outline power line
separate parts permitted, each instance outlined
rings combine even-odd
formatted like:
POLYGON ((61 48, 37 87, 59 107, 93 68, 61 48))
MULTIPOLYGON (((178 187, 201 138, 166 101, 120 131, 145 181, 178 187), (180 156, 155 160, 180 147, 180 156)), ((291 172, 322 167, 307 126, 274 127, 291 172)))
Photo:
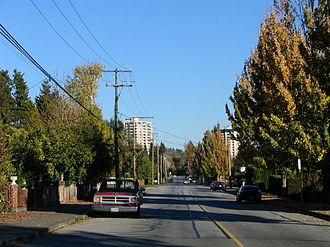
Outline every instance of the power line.
POLYGON ((93 49, 82 36, 70 21, 66 16, 59 6, 58 6, 54 0, 52 0, 53 3, 61 14, 69 24, 71 27, 75 32, 78 36, 92 52, 97 56, 104 62, 113 67, 116 67, 114 66, 108 62, 93 49))
POLYGON ((158 141, 162 141, 161 142, 170 144, 180 146, 184 146, 185 144, 186 143, 181 143, 173 142, 166 140, 158 138, 157 139, 158 141))
MULTIPOLYGON (((163 133, 169 135, 178 139, 184 140, 188 142, 190 141, 196 144, 198 144, 198 142, 192 141, 186 138, 181 137, 170 133, 166 131, 164 131, 155 127, 153 127, 154 129, 163 133)), ((130 117, 122 113, 119 113, 119 114, 128 118, 130 118, 130 117)))
POLYGON ((71 46, 59 33, 54 27, 48 20, 44 14, 42 12, 37 6, 34 2, 33 0, 30 0, 31 2, 37 10, 39 13, 47 23, 58 36, 64 41, 67 46, 77 54, 80 58, 86 62, 88 62, 87 59, 86 59, 81 55, 80 55, 78 51, 71 46))
POLYGON ((138 111, 143 115, 143 113, 137 104, 132 94, 131 90, 129 90, 129 92, 133 101, 134 105, 136 106, 138 111))
POLYGON ((145 108, 143 103, 142 102, 141 98, 137 89, 137 86, 136 86, 134 78, 132 73, 128 74, 130 75, 130 78, 134 85, 135 91, 138 97, 138 99, 141 105, 143 110, 144 110, 144 112, 148 114, 148 113, 145 108))
POLYGON ((99 46, 112 61, 122 68, 126 68, 125 67, 118 63, 106 50, 100 43, 93 34, 85 22, 80 15, 77 10, 72 3, 71 0, 68 0, 75 13, 76 13, 78 17, 85 27, 86 29, 93 38, 95 41, 99 46))
POLYGON ((90 114, 96 118, 103 121, 100 117, 97 116, 87 108, 81 103, 64 88, 36 61, 20 44, 6 29, 1 23, 0 25, 0 34, 11 44, 23 55, 34 65, 51 81, 52 81, 65 93, 72 99, 80 106, 90 114))
MULTIPOLYGON (((155 127, 154 128, 154 129, 163 133, 169 135, 178 139, 184 140, 190 142, 188 141, 192 141, 186 138, 181 137, 170 133, 159 129, 155 127)), ((193 141, 192 142, 196 144, 198 143, 194 141, 193 141)))
MULTIPOLYGON (((35 71, 41 75, 41 76, 45 76, 43 74, 29 63, 28 62, 24 57, 24 56, 11 47, 2 40, 0 40, 1 43, 5 46, 18 57, 25 63, 35 71)), ((36 85, 31 86, 33 87, 29 87, 29 90, 36 86, 36 85)), ((36 83, 38 84, 41 82, 36 83)))

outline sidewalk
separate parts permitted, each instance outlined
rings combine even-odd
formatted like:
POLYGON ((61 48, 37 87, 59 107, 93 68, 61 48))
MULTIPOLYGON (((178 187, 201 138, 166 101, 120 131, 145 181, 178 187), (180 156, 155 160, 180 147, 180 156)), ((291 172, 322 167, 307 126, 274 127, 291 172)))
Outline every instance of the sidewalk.
POLYGON ((20 213, 0 214, 0 246, 7 246, 23 242, 28 240, 64 227, 80 220, 86 219, 87 215, 90 211, 90 204, 65 204, 55 208, 49 208, 42 211, 29 211, 20 213))
POLYGON ((318 218, 330 221, 330 204, 328 203, 316 203, 306 202, 302 204, 300 202, 285 198, 278 198, 274 196, 264 196, 263 194, 263 199, 262 197, 264 203, 281 209, 286 210, 302 213, 303 214, 312 216, 318 218))

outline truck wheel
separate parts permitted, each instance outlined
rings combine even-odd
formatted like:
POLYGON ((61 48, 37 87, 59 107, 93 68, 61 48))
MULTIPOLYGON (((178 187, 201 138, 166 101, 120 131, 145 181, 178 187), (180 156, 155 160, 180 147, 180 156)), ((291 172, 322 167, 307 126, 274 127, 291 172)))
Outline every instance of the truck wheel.
POLYGON ((133 215, 136 219, 137 218, 140 216, 141 212, 140 206, 139 206, 136 212, 133 213, 133 215))

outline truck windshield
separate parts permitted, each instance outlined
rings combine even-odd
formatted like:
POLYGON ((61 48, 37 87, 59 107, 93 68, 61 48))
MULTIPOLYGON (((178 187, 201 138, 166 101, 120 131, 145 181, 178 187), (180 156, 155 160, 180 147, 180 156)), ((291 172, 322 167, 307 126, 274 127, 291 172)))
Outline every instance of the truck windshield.
POLYGON ((101 192, 134 192, 138 189, 136 184, 135 181, 125 180, 105 180, 104 183, 103 181, 99 190, 101 192))

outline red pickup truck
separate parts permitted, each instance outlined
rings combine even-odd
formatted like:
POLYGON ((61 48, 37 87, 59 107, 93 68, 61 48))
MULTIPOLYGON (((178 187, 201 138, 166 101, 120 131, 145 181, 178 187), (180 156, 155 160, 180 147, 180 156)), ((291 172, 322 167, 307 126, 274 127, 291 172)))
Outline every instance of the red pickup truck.
POLYGON ((106 179, 102 182, 100 187, 98 191, 94 195, 92 208, 93 212, 102 212, 119 213, 121 212, 126 213, 133 213, 135 217, 140 215, 140 207, 143 203, 143 196, 142 192, 139 188, 138 180, 134 179, 115 178, 113 179, 106 179))

